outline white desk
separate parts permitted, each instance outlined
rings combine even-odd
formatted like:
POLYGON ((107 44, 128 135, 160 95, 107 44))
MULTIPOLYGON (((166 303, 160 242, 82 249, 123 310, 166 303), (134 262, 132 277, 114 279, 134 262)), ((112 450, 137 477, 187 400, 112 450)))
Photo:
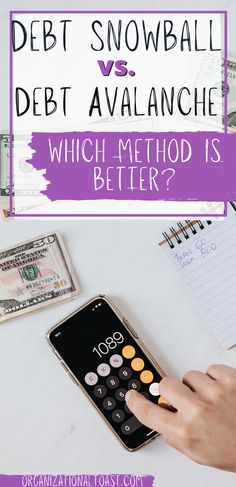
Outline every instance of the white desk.
MULTIPOLYGON (((110 295, 135 327, 167 373, 171 373, 180 376, 188 369, 197 368, 204 371, 209 363, 220 362, 236 365, 236 348, 226 352, 217 342, 198 312, 189 300, 178 277, 168 265, 157 244, 161 229, 167 225, 164 221, 102 221, 19 221, 0 224, 0 248, 52 229, 61 230, 81 282, 82 293, 78 300, 70 302, 0 325, 0 473, 56 473, 80 474, 114 473, 155 474, 159 487, 204 487, 208 485, 216 487, 235 487, 235 475, 197 465, 163 443, 161 437, 137 453, 127 453, 120 445, 83 395, 68 378, 49 349, 44 337, 49 326, 94 294, 101 291, 110 295)), ((5 74, 0 99, 3 132, 8 128, 9 106, 7 94, 9 89, 8 70, 8 10, 49 9, 73 10, 78 9, 163 9, 229 9, 229 54, 235 54, 235 2, 231 0, 217 0, 214 4, 209 0, 178 0, 167 0, 163 2, 155 0, 120 0, 112 3, 106 0, 97 1, 59 0, 55 2, 22 0, 1 1, 2 70, 5 74)))
POLYGON ((167 373, 180 376, 188 369, 205 370, 208 364, 216 362, 236 364, 236 348, 226 352, 216 341, 208 327, 190 301, 178 277, 169 265, 157 244, 161 229, 166 226, 166 222, 145 220, 33 221, 19 220, 0 224, 0 240, 1 248, 53 229, 58 229, 63 235, 81 283, 82 293, 78 299, 2 324, 0 328, 0 382, 1 386, 0 427, 0 472, 5 473, 99 473, 128 472, 138 474, 152 473, 159 478, 159 485, 167 486, 176 485, 197 487, 208 484, 217 487, 234 487, 235 475, 196 465, 182 455, 165 445, 162 439, 158 439, 145 448, 135 453, 128 453, 123 449, 78 388, 70 381, 46 343, 45 332, 55 322, 93 294, 104 292, 110 295, 135 327, 167 373))

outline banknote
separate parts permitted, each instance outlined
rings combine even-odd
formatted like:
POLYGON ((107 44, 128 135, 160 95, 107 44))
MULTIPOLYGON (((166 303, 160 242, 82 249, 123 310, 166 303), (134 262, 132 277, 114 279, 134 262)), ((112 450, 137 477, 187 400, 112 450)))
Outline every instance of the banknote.
POLYGON ((40 309, 46 306, 61 302, 66 299, 72 298, 79 294, 79 286, 75 273, 72 268, 69 257, 59 232, 51 232, 0 251, 0 322, 4 321, 34 310, 40 309))
MULTIPOLYGON (((215 83, 215 87, 219 87, 219 94, 214 101, 215 103, 215 109, 217 113, 221 113, 221 106, 222 108, 222 115, 220 120, 216 120, 216 124, 224 130, 225 118, 224 110, 225 98, 225 94, 227 101, 227 120, 226 118, 228 132, 236 132, 236 59, 232 58, 228 58, 226 65, 227 65, 227 82, 225 83, 224 71, 225 72, 224 60, 222 60, 221 65, 221 70, 222 78, 221 83, 215 83)), ((212 60, 212 65, 214 62, 214 57, 212 60)))
MULTIPOLYGON (((3 207, 0 206, 0 214, 1 218, 3 221, 7 220, 11 220, 14 218, 15 208, 12 209, 12 214, 11 214, 9 206, 5 205, 1 206, 3 207)), ((17 212, 17 214, 23 213, 21 212, 27 213, 31 207, 27 206, 23 207, 18 207, 17 212)))
POLYGON ((3 222, 11 220, 11 218, 10 209, 8 208, 3 208, 5 207, 1 208, 0 206, 0 215, 1 219, 3 222))
MULTIPOLYGON (((14 206, 12 209, 12 213, 11 215, 10 208, 10 201, 7 202, 7 203, 0 205, 0 216, 3 221, 8 220, 12 220, 14 217, 15 213, 18 215, 23 213, 24 214, 28 213, 32 208, 37 208, 37 209, 41 206, 39 205, 27 205, 22 204, 22 206, 17 206, 17 212, 16 212, 14 206)), ((24 200, 26 203, 25 199, 24 200)))
MULTIPOLYGON (((30 161, 32 153, 29 143, 31 142, 31 136, 22 134, 14 134, 12 141, 13 171, 13 180, 14 184, 12 186, 13 205, 16 213, 21 213, 22 207, 26 214, 28 209, 33 206, 39 206, 45 202, 46 197, 41 192, 45 187, 45 179, 42 183, 42 176, 41 172, 36 170, 28 161, 30 161), (34 199, 34 204, 32 204, 32 196, 34 199)), ((5 210, 10 209, 10 134, 0 134, 0 210, 4 208, 5 210)))
MULTIPOLYGON (((235 59, 231 58, 232 59, 228 59, 227 64, 227 88, 226 86, 227 94, 227 124, 229 131, 236 131, 236 57, 235 59)), ((223 87, 225 90, 224 86, 223 84, 223 87)))
MULTIPOLYGON (((214 113, 217 115, 213 117, 199 115, 195 120, 196 125, 199 123, 205 123, 210 126, 215 127, 215 130, 223 131, 225 123, 225 115, 224 111, 225 99, 225 94, 227 99, 227 132, 236 132, 236 58, 229 57, 226 64, 227 70, 227 85, 225 82, 225 65, 224 60, 218 55, 212 53, 208 56, 204 58, 199 71, 193 83, 194 86, 202 86, 206 85, 215 88, 212 92, 212 101, 214 104, 214 113)), ((192 112, 188 118, 193 119, 192 112)))

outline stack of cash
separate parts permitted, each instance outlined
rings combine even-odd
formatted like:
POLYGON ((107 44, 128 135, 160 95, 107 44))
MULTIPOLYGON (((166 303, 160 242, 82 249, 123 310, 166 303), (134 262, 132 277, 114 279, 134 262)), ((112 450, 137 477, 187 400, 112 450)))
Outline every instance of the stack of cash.
POLYGON ((0 251, 0 322, 7 320, 26 313, 32 311, 72 298, 79 294, 79 285, 71 265, 68 254, 64 245, 61 235, 57 232, 53 232, 21 243, 6 249, 0 251))

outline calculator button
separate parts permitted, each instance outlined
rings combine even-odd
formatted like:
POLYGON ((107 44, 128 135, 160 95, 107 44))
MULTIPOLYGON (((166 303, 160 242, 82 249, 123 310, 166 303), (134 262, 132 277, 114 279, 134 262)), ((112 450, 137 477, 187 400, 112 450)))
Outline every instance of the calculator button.
POLYGON ((98 382, 98 378, 97 374, 93 372, 90 372, 85 375, 85 380, 86 384, 91 385, 91 386, 96 384, 98 382))
POLYGON ((115 408, 116 404, 116 402, 114 398, 110 397, 106 397, 103 401, 103 407, 107 410, 113 410, 115 408))
POLYGON ((133 389, 138 391, 140 389, 141 385, 139 381, 137 380, 131 380, 128 384, 128 389, 133 389))
POLYGON ((125 395, 127 391, 128 390, 126 390, 122 388, 119 389, 118 388, 115 394, 116 399, 120 401, 125 401, 125 395))
POLYGON ((107 390, 105 386, 103 385, 96 385, 93 391, 96 397, 101 398, 105 397, 105 396, 107 392, 107 390))
POLYGON ((104 377, 109 375, 110 371, 111 370, 109 365, 105 363, 102 363, 97 367, 97 371, 100 376, 104 377))
POLYGON ((156 382, 152 383, 149 387, 149 390, 150 394, 154 396, 158 396, 160 395, 159 392, 159 384, 156 382))
POLYGON ((124 421, 125 417, 125 414, 123 410, 122 410, 116 409, 118 410, 113 411, 112 415, 112 419, 117 423, 119 423, 123 421, 124 421))
POLYGON ((126 345, 122 350, 122 354, 125 358, 129 359, 133 358, 136 352, 134 347, 129 345, 126 345))
POLYGON ((144 363, 143 359, 139 358, 134 358, 131 363, 131 366, 133 370, 137 371, 141 371, 144 367, 144 363))
POLYGON ((163 406, 164 406, 169 409, 170 407, 170 405, 161 395, 158 400, 158 404, 162 405, 163 406))
POLYGON ((123 359, 121 355, 115 354, 110 357, 110 362, 111 366, 112 366, 116 368, 120 367, 122 365, 123 361, 123 359))
POLYGON ((131 369, 127 367, 122 367, 119 372, 119 377, 124 380, 128 380, 131 377, 132 373, 131 369))
POLYGON ((106 384, 108 388, 113 389, 117 388, 119 385, 119 379, 115 376, 111 376, 106 380, 106 384))
POLYGON ((153 378, 153 373, 149 370, 143 370, 145 371, 141 372, 140 377, 141 381, 146 384, 148 384, 152 382, 153 378))
POLYGON ((142 425, 135 416, 133 416, 130 418, 121 425, 121 432, 125 435, 129 435, 131 434, 140 428, 142 425))

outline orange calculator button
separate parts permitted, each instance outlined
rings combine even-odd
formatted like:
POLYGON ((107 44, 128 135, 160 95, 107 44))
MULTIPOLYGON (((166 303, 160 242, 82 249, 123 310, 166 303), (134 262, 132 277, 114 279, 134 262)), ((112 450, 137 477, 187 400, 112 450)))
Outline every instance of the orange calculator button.
POLYGON ((135 348, 133 346, 127 345, 122 349, 122 354, 125 358, 129 359, 133 358, 136 352, 135 348))
POLYGON ((148 384, 152 382, 153 378, 154 377, 152 372, 148 370, 143 370, 145 371, 141 372, 140 377, 141 381, 146 384, 148 384))
POLYGON ((144 367, 144 363, 143 359, 139 358, 134 358, 131 363, 131 366, 133 370, 137 371, 141 371, 144 367))
POLYGON ((158 400, 158 404, 164 403, 169 405, 165 399, 161 396, 160 396, 158 400))
POLYGON ((160 396, 158 400, 158 405, 167 409, 171 409, 171 407, 169 403, 161 396, 160 396))

